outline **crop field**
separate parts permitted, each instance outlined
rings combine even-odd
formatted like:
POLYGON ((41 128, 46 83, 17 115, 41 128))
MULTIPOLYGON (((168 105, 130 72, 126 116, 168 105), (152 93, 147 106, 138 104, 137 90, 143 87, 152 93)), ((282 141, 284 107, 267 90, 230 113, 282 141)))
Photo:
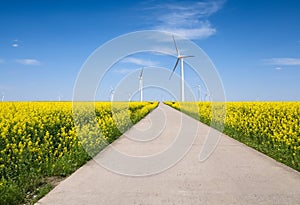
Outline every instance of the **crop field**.
POLYGON ((45 195, 52 187, 48 184, 46 179, 52 176, 66 176, 70 174, 83 164, 107 145, 116 139, 127 129, 146 115, 158 105, 158 103, 144 102, 146 103, 133 102, 129 103, 114 103, 113 108, 109 102, 97 102, 93 108, 96 114, 96 118, 86 110, 88 106, 83 103, 74 115, 79 115, 74 118, 73 107, 71 102, 5 102, 0 104, 0 204, 15 204, 28 203, 45 195), (101 129, 94 129, 88 122, 94 120, 101 129), (80 135, 77 134, 80 129, 80 135))
MULTIPOLYGON (((79 109, 75 109, 71 102, 5 102, 0 104, 0 204, 17 204, 32 203, 47 193, 53 186, 47 182, 49 178, 56 176, 65 177, 73 172, 105 147, 156 107, 159 103, 144 102, 118 103, 98 102, 92 105, 91 113, 91 103, 77 103, 79 109)), ((205 123, 246 144, 295 169, 300 171, 300 102, 239 102, 219 103, 201 102, 193 103, 165 102, 169 105, 205 123)))
POLYGON ((207 102, 189 103, 167 102, 165 103, 207 124, 240 141, 249 146, 254 148, 283 163, 299 171, 300 171, 300 102, 243 102, 213 103, 207 102), (214 122, 212 122, 212 114, 214 110, 217 114, 214 118, 214 122), (193 109, 196 105, 198 109, 193 109))

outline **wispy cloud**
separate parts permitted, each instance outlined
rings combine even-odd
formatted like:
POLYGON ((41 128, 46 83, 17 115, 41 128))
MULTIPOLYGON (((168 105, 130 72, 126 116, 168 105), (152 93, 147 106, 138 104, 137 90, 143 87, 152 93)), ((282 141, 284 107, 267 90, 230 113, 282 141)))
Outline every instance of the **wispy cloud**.
POLYGON ((281 66, 299 66, 300 64, 300 58, 272 58, 268 59, 263 59, 264 64, 270 65, 281 66))
POLYGON ((282 67, 275 67, 275 70, 282 70, 282 67))
POLYGON ((19 44, 18 43, 14 43, 13 42, 12 47, 16 47, 15 48, 19 46, 19 44))
POLYGON ((4 59, 0 59, 0 64, 3 64, 5 62, 4 59))
POLYGON ((10 45, 15 48, 19 47, 19 42, 17 38, 16 40, 14 40, 12 44, 10 45))
POLYGON ((38 60, 34 59, 17 59, 16 62, 23 65, 36 65, 34 66, 38 65, 42 65, 41 64, 38 60))
POLYGON ((154 29, 162 30, 180 35, 185 37, 189 39, 201 39, 206 38, 215 34, 217 30, 213 27, 208 19, 211 15, 215 13, 221 9, 225 1, 223 0, 213 1, 191 2, 186 2, 169 4, 165 4, 152 8, 161 11, 157 16, 157 25, 154 26, 154 29))
POLYGON ((140 58, 129 57, 124 59, 123 58, 122 63, 131 63, 139 66, 143 66, 147 67, 156 66, 158 63, 154 61, 142 59, 140 58))
POLYGON ((122 74, 126 74, 132 72, 133 70, 134 69, 124 68, 119 68, 112 71, 115 73, 122 74))

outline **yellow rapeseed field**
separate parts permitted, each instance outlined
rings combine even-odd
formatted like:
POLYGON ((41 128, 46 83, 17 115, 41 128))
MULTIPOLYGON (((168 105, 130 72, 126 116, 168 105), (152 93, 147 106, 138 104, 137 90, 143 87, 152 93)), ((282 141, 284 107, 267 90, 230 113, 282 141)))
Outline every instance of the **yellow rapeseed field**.
POLYGON ((300 171, 300 102, 239 102, 217 103, 203 102, 193 103, 189 102, 183 103, 177 103, 167 102, 167 104, 192 116, 209 125, 213 124, 213 126, 234 138, 270 156, 277 160, 282 162, 300 171), (212 114, 215 111, 214 119, 212 123, 212 114), (224 126, 219 126, 223 123, 224 126), (194 108, 196 104, 197 109, 194 108))
POLYGON ((112 104, 108 102, 96 102, 93 106, 92 112, 95 116, 91 115, 91 109, 86 108, 92 103, 82 103, 74 114, 72 110, 72 102, 5 102, 0 104, 0 204, 17 204, 24 201, 28 194, 36 194, 36 188, 40 186, 43 177, 57 175, 64 176, 69 174, 84 163, 105 146, 120 136, 122 132, 126 130, 156 107, 158 103, 142 103, 136 102, 126 103, 116 102, 112 104), (91 127, 93 120, 99 127, 91 127))

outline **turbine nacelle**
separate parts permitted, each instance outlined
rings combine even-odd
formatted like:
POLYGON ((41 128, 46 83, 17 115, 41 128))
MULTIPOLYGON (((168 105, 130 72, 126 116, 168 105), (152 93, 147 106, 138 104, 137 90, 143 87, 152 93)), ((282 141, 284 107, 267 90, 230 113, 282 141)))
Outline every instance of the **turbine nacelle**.
POLYGON ((111 87, 110 89, 110 93, 113 94, 114 93, 114 89, 111 87))

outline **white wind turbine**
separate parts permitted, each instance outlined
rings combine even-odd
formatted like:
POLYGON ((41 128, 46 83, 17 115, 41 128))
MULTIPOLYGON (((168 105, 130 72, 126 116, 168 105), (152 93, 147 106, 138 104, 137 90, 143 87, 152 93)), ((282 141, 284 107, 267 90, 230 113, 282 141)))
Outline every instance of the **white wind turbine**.
POLYGON ((4 102, 4 96, 5 98, 4 93, 5 92, 2 92, 2 100, 0 101, 4 102))
POLYGON ((201 93, 201 87, 202 86, 198 85, 194 87, 198 88, 197 89, 198 97, 198 101, 202 101, 201 95, 202 91, 201 93))
POLYGON ((204 96, 204 101, 207 101, 208 93, 205 93, 204 96))
POLYGON ((175 71, 176 68, 180 60, 181 64, 181 98, 182 102, 185 101, 184 86, 184 69, 183 64, 184 66, 184 60, 183 60, 184 58, 195 57, 190 55, 187 56, 181 55, 178 49, 174 36, 172 35, 174 43, 176 50, 177 56, 177 60, 174 67, 172 72, 169 78, 170 80, 172 76, 175 71))
POLYGON ((143 72, 144 68, 142 68, 139 78, 139 84, 140 98, 141 103, 143 100, 143 72))
POLYGON ((129 94, 128 92, 128 102, 132 101, 131 100, 131 96, 132 97, 130 92, 129 94))
POLYGON ((63 97, 60 92, 58 96, 58 101, 60 102, 62 97, 63 97))
POLYGON ((110 100, 112 103, 114 96, 114 90, 111 86, 110 95, 110 100))

